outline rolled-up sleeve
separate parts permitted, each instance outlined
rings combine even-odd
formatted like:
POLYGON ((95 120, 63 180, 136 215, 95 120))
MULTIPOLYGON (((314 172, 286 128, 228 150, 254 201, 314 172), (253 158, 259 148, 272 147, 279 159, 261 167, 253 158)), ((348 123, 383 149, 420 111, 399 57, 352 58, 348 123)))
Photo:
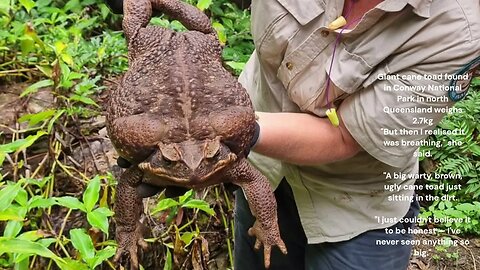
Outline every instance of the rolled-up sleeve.
POLYGON ((395 167, 403 167, 409 162, 423 140, 429 135, 428 130, 433 130, 437 124, 448 111, 452 104, 445 89, 446 85, 436 81, 426 79, 420 80, 379 80, 368 87, 348 97, 342 104, 339 110, 346 127, 355 140, 371 155, 382 162, 395 167))
MULTIPOLYGON (((445 2, 445 5, 436 5, 432 8, 430 18, 409 18, 408 23, 397 27, 387 27, 377 31, 369 31, 366 39, 359 39, 342 45, 335 56, 336 61, 329 75, 333 83, 339 88, 350 94, 340 105, 339 112, 346 127, 356 141, 371 155, 382 162, 395 167, 404 167, 411 159, 420 146, 426 143, 425 140, 446 113, 456 113, 448 94, 448 90, 462 92, 466 87, 464 77, 454 77, 455 74, 468 77, 469 63, 480 55, 480 20, 467 7, 478 10, 479 2, 470 0, 461 5, 456 2, 445 2)), ((399 25, 402 23, 392 20, 392 25, 399 25)), ((404 12, 401 16, 415 16, 404 12)))

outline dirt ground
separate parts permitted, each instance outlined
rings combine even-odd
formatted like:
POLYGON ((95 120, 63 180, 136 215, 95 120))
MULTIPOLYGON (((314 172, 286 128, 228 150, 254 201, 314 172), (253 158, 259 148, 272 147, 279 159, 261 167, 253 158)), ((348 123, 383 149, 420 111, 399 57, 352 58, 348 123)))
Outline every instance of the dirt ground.
POLYGON ((480 238, 451 236, 447 235, 441 236, 423 236, 416 236, 422 243, 426 240, 435 240, 447 238, 453 240, 449 243, 457 243, 457 245, 452 245, 448 247, 441 245, 422 244, 414 246, 410 263, 409 270, 448 270, 452 269, 459 270, 475 270, 480 269, 480 238))

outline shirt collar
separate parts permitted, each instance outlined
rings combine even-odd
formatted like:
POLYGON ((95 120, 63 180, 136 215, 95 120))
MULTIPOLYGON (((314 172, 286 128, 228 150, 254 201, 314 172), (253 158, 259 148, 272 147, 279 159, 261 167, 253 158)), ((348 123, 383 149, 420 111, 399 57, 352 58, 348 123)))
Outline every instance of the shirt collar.
POLYGON ((397 12, 403 9, 404 9, 407 4, 411 5, 413 8, 413 12, 419 16, 426 18, 430 17, 430 9, 432 1, 433 0, 386 0, 382 2, 377 6, 378 8, 388 12, 397 12))

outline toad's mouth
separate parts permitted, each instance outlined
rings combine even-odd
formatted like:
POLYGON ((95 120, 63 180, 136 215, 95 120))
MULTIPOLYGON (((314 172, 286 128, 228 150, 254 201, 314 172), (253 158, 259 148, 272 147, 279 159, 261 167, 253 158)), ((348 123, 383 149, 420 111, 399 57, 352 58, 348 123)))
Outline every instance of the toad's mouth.
POLYGON ((194 171, 187 177, 180 177, 172 175, 172 170, 161 167, 153 167, 151 163, 146 161, 139 164, 138 165, 139 168, 146 173, 149 173, 166 180, 180 185, 192 185, 200 184, 204 182, 208 182, 209 179, 218 172, 223 169, 237 160, 237 156, 233 153, 229 153, 225 159, 218 161, 210 171, 199 175, 194 171))

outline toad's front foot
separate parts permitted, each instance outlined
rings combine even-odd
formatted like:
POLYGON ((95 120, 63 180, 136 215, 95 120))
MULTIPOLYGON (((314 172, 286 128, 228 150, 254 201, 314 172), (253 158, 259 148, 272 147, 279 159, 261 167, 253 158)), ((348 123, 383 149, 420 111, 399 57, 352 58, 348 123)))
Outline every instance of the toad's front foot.
POLYGON ((144 240, 140 230, 141 227, 139 223, 134 230, 127 230, 122 226, 117 227, 116 234, 116 239, 118 246, 114 259, 114 263, 120 263, 123 265, 127 264, 121 261, 122 257, 130 257, 130 269, 137 270, 139 266, 137 253, 138 251, 138 246, 140 246, 144 251, 148 246, 144 240))
POLYGON ((265 268, 269 268, 270 264, 270 259, 272 246, 277 246, 283 254, 287 255, 287 249, 283 241, 280 236, 279 229, 276 221, 271 228, 263 228, 260 222, 255 221, 254 225, 248 230, 248 235, 256 237, 255 249, 259 250, 262 244, 264 248, 264 260, 265 268))

